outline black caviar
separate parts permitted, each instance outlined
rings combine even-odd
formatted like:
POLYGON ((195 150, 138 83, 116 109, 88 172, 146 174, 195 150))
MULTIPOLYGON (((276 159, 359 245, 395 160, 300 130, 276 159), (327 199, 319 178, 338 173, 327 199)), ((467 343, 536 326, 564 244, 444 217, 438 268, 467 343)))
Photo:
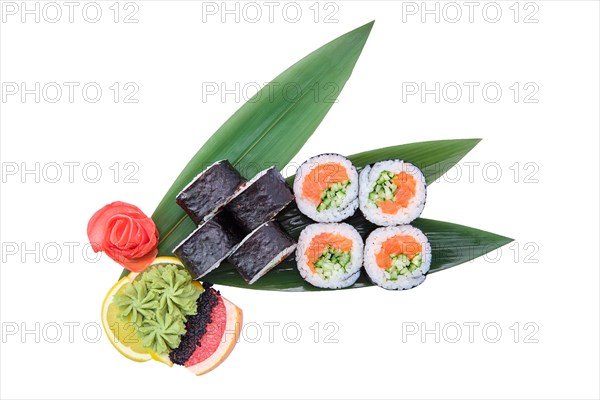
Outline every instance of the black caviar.
POLYGON ((204 282, 203 287, 206 289, 198 299, 197 304, 197 314, 188 317, 186 325, 186 334, 182 336, 180 345, 169 354, 169 357, 174 364, 183 365, 192 355, 197 347, 200 346, 200 340, 205 333, 207 325, 212 322, 211 314, 213 309, 217 304, 220 293, 211 288, 212 284, 204 282))

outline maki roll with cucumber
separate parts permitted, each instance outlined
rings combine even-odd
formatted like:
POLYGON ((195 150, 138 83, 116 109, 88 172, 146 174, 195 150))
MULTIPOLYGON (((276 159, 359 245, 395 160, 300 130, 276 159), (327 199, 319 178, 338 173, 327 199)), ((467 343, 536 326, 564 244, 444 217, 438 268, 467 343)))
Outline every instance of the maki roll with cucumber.
POLYGON ((293 201, 293 195, 284 178, 275 167, 271 167, 259 173, 253 178, 245 184, 244 184, 236 195, 229 203, 226 209, 232 216, 235 222, 246 232, 250 232, 273 218, 290 203, 293 201))
POLYGON ((296 253, 297 267, 302 277, 309 283, 317 287, 334 289, 348 287, 355 283, 359 277, 363 259, 363 241, 356 229, 346 223, 319 223, 310 225, 301 232, 296 253))
POLYGON ((218 213, 231 199, 238 191, 241 185, 247 182, 227 160, 222 160, 213 164, 207 168, 197 176, 177 195, 176 200, 177 204, 185 211, 196 224, 200 224, 210 219, 218 213))
POLYGON ((299 210, 308 217, 318 222, 339 222, 353 215, 358 206, 359 179, 357 170, 347 158, 337 154, 323 154, 309 159, 300 166, 297 172, 294 183, 294 194, 299 210))
POLYGON ((424 176, 420 170, 412 164, 401 160, 390 160, 376 163, 372 166, 365 167, 360 174, 360 187, 359 198, 360 208, 366 218, 375 224, 385 226, 407 224, 419 217, 425 205, 426 195, 426 185, 424 176))
POLYGON ((296 244, 292 238, 285 232, 278 222, 274 221, 270 221, 262 225, 245 237, 243 241, 237 246, 234 252, 227 260, 234 265, 240 274, 248 284, 252 284, 289 256, 296 248, 296 244))
POLYGON ((401 290, 413 288, 423 283, 430 268, 431 258, 431 251, 427 237, 418 229, 409 225, 390 227, 378 228, 369 235, 366 241, 364 253, 364 264, 366 272, 373 283, 383 288, 401 290))

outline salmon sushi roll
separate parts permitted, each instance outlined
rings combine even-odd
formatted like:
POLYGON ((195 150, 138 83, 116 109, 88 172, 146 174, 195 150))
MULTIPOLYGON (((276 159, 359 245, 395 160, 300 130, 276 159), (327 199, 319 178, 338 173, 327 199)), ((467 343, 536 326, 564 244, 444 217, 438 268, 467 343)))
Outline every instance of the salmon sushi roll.
POLYGON ((378 228, 369 235, 366 241, 364 253, 364 264, 366 272, 373 283, 385 289, 402 290, 413 288, 424 282, 426 275, 429 271, 431 262, 431 250, 427 237, 418 229, 409 225, 390 227, 378 228))
POLYGON ((360 174, 360 183, 359 200, 360 208, 366 219, 377 225, 386 226, 408 224, 421 215, 425 205, 426 195, 426 186, 424 174, 414 165, 401 160, 390 160, 376 163, 372 166, 365 167, 360 174))
POLYGON ((307 226, 301 233, 296 251, 296 260, 298 269, 301 275, 307 282, 316 287, 334 289, 343 288, 353 285, 359 277, 363 259, 363 242, 361 237, 353 226, 343 223, 320 223, 307 226))
POLYGON ((300 166, 297 172, 294 183, 294 194, 297 205, 300 211, 307 216, 317 222, 339 222, 353 215, 358 206, 359 180, 357 170, 347 158, 337 154, 323 154, 309 159, 300 166))

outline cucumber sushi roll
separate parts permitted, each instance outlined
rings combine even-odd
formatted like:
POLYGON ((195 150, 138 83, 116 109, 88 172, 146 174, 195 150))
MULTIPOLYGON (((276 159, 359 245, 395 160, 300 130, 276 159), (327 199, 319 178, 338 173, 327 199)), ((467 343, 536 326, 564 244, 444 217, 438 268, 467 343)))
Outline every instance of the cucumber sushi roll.
POLYGON ((211 165, 198 175, 176 196, 176 202, 190 217, 197 225, 210 219, 220 211, 230 200, 235 195, 242 184, 247 182, 229 162, 228 160, 221 160, 211 165))
POLYGON ((311 158, 302 164, 297 171, 294 183, 294 193, 297 205, 300 211, 307 216, 317 222, 339 222, 353 215, 358 206, 359 177, 356 169, 348 159, 338 154, 323 154, 311 158))
POLYGON ((375 224, 385 226, 407 224, 419 217, 425 205, 426 195, 426 185, 424 176, 420 170, 412 164, 399 160, 390 160, 376 163, 372 166, 365 167, 360 174, 360 189, 359 198, 360 208, 366 218, 375 224))
POLYGON ((227 211, 231 214, 236 223, 246 232, 250 232, 272 219, 290 203, 292 202, 294 198, 291 190, 278 170, 274 167, 269 168, 260 172, 248 182, 243 185, 226 207, 227 211))
POLYGON ((334 289, 348 287, 355 283, 359 276, 363 260, 363 242, 361 237, 353 226, 343 223, 320 223, 307 226, 301 233, 296 252, 297 267, 302 277, 309 283, 317 287, 334 289))
POLYGON ((219 214, 214 218, 200 225, 184 240, 172 251, 182 261, 184 265, 190 272, 194 279, 198 279, 204 276, 219 266, 222 261, 231 254, 244 236, 225 214, 219 214))
POLYGON ((431 258, 431 251, 427 237, 418 229, 409 225, 390 227, 378 228, 369 235, 366 241, 364 253, 364 264, 366 272, 373 283, 383 288, 400 290, 409 289, 419 285, 423 282, 430 268, 431 258))
POLYGON ((252 284, 289 256, 296 248, 296 244, 292 238, 285 232, 278 222, 272 221, 265 223, 246 236, 227 260, 233 264, 240 274, 248 284, 252 284))

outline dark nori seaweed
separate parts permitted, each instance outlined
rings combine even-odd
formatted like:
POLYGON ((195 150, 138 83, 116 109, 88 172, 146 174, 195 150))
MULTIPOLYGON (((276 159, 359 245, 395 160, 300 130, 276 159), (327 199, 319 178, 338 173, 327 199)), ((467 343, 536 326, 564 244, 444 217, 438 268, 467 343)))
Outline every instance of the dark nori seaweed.
POLYGON ((282 209, 293 201, 294 197, 291 189, 277 169, 273 167, 266 171, 266 173, 251 184, 237 196, 230 201, 226 208, 233 217, 236 223, 246 232, 250 232, 259 226, 275 217, 282 209))
POLYGON ((229 255, 235 246, 240 242, 243 237, 242 233, 232 221, 230 216, 226 213, 222 212, 196 229, 187 239, 174 250, 174 254, 179 257, 185 266, 190 272, 195 280, 205 275, 213 265, 229 255))
POLYGON ((239 188, 246 181, 230 163, 226 160, 222 160, 207 169, 184 190, 177 196, 176 201, 179 206, 185 211, 196 224, 201 224, 210 214, 218 211, 224 207, 229 199, 239 188))
POLYGON ((284 250, 295 244, 295 242, 284 230, 278 222, 274 221, 270 221, 259 228, 228 258, 228 261, 234 265, 237 270, 248 283, 259 273, 279 254, 284 250))
POLYGON ((200 340, 206 331, 207 325, 212 322, 211 314, 214 307, 218 302, 218 297, 220 293, 211 288, 211 284, 203 283, 205 290, 197 300, 197 314, 188 317, 186 324, 186 334, 182 336, 179 346, 170 353, 169 357, 174 364, 183 365, 193 354, 195 350, 200 344, 200 340))

